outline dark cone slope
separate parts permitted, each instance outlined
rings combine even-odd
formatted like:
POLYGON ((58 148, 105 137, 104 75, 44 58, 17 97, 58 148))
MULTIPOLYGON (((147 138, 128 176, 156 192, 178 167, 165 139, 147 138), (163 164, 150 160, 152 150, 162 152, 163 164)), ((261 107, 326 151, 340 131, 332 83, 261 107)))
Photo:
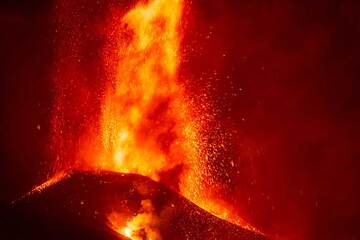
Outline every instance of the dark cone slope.
POLYGON ((111 229, 108 216, 113 212, 120 213, 125 222, 143 211, 142 203, 146 201, 152 203, 152 213, 157 219, 157 230, 163 239, 216 239, 263 240, 265 237, 218 218, 203 210, 180 195, 170 190, 164 186, 146 177, 133 174, 124 174, 109 172, 75 172, 67 175, 61 180, 40 191, 33 191, 10 205, 2 208, 1 227, 0 239, 83 239, 105 240, 116 239, 127 239, 111 229))

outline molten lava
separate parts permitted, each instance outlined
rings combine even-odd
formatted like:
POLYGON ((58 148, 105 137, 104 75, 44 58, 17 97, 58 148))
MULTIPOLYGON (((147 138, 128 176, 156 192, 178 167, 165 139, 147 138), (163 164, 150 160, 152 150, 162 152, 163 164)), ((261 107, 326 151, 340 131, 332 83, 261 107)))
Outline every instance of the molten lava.
MULTIPOLYGON (((106 72, 106 88, 103 94, 100 89, 98 95, 102 95, 100 116, 95 124, 88 123, 88 129, 99 128, 86 134, 78 139, 79 147, 77 155, 81 162, 65 168, 59 164, 58 171, 91 169, 130 173, 136 173, 164 183, 169 187, 179 192, 194 203, 217 216, 248 227, 238 216, 232 215, 225 205, 211 198, 211 192, 204 189, 203 182, 204 175, 207 171, 207 161, 209 154, 204 146, 206 143, 203 131, 206 127, 206 119, 199 117, 204 113, 196 111, 178 77, 178 71, 181 59, 179 50, 182 36, 180 26, 183 8, 183 0, 153 0, 146 2, 140 2, 131 10, 112 24, 112 32, 107 37, 107 44, 103 52, 103 61, 107 67, 106 72), (173 181, 163 181, 164 174, 171 177, 173 181)), ((115 211, 109 214, 109 226, 121 234, 133 239, 161 239, 156 229, 157 217, 153 212, 151 202, 143 201, 142 211, 131 219, 124 219, 121 213, 115 211)), ((59 103, 55 111, 54 130, 62 138, 61 124, 56 121, 62 113, 59 103)))
POLYGON ((188 112, 188 108, 183 95, 183 91, 177 82, 177 72, 180 59, 178 54, 180 39, 178 26, 181 15, 182 1, 178 0, 155 0, 146 5, 139 4, 122 18, 118 39, 112 39, 117 42, 115 59, 106 59, 116 65, 111 82, 108 87, 102 108, 103 112, 101 120, 102 134, 102 142, 104 147, 103 162, 93 161, 94 166, 115 171, 136 173, 150 177, 159 181, 159 173, 171 169, 180 164, 187 163, 187 159, 192 158, 196 155, 196 131, 193 126, 191 117, 188 112))
MULTIPOLYGON (((183 6, 182 0, 156 0, 146 4, 139 4, 122 18, 117 47, 117 58, 113 60, 115 64, 115 70, 114 79, 109 87, 103 106, 103 113, 101 122, 104 151, 100 167, 115 171, 136 173, 150 177, 155 180, 160 180, 160 173, 168 171, 178 166, 191 168, 191 164, 199 155, 197 143, 198 139, 198 134, 184 95, 184 91, 178 82, 177 75, 180 58, 179 54, 180 38, 179 24, 183 6)), ((147 232, 146 236, 150 239, 161 239, 155 231, 149 231, 150 227, 155 221, 151 213, 142 213, 127 222, 125 228, 114 227, 124 235, 136 239, 142 239, 142 237, 136 237, 137 231, 143 229, 147 232)), ((187 189, 184 180, 181 186, 183 194, 187 189)), ((99 167, 99 161, 94 161, 95 167, 99 167)))
POLYGON ((114 212, 109 215, 110 226, 116 231, 121 234, 129 238, 137 240, 148 239, 156 240, 161 239, 161 235, 158 230, 160 222, 159 217, 155 213, 151 200, 148 199, 141 202, 142 205, 141 212, 131 219, 126 222, 125 227, 121 227, 125 224, 122 223, 122 219, 118 214, 114 212))

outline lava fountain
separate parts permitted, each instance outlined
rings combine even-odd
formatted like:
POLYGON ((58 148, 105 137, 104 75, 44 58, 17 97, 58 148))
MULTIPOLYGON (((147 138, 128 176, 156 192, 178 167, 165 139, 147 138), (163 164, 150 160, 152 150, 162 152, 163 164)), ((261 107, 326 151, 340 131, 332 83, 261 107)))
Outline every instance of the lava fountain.
POLYGON ((155 180, 159 181, 161 172, 168 171, 178 166, 183 165, 189 166, 191 160, 198 157, 197 134, 183 91, 177 81, 177 73, 180 60, 179 53, 180 36, 178 28, 182 10, 182 0, 159 0, 150 2, 146 5, 140 4, 124 16, 119 24, 118 35, 112 38, 116 45, 114 54, 105 57, 114 67, 114 71, 102 105, 101 132, 104 151, 98 159, 104 159, 101 161, 95 160, 92 164, 96 167, 117 171, 136 173, 150 177, 155 180))
MULTIPOLYGON (((203 183, 207 170, 207 160, 210 156, 206 142, 206 120, 203 112, 197 110, 180 81, 178 72, 181 61, 180 50, 182 34, 180 26, 184 4, 183 0, 153 0, 139 3, 126 13, 112 18, 111 30, 105 34, 106 43, 102 50, 102 61, 105 67, 104 87, 97 89, 99 98, 99 114, 82 124, 78 134, 71 133, 71 142, 68 134, 63 132, 66 127, 64 109, 67 88, 64 81, 56 81, 59 96, 55 103, 53 120, 54 144, 62 147, 62 152, 75 151, 77 162, 62 162, 66 155, 58 156, 55 165, 55 172, 61 172, 75 170, 103 170, 127 173, 134 173, 149 177, 155 181, 161 182, 202 208, 221 218, 249 227, 240 217, 233 215, 226 205, 211 197, 211 190, 205 190, 203 183), (67 145, 73 142, 77 149, 67 150, 67 145)), ((156 229, 157 217, 154 213, 151 200, 143 200, 141 212, 125 223, 121 219, 121 213, 113 212, 108 215, 109 226, 123 235, 133 239, 144 239, 138 234, 141 229, 149 239, 161 239, 156 229)), ((82 115, 81 107, 85 109, 92 104, 86 103, 87 90, 85 88, 83 102, 76 110, 77 114, 82 115)), ((67 85, 73 84, 67 81, 67 85)))

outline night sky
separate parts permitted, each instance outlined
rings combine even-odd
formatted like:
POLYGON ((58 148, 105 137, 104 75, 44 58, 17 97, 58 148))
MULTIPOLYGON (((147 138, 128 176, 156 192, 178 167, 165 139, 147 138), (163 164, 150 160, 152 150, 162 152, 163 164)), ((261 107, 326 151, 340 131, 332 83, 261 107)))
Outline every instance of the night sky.
MULTIPOLYGON (((242 217, 274 239, 345 239, 354 240, 360 238, 360 179, 359 112, 360 42, 360 1, 307 1, 193 0, 191 4, 187 4, 184 20, 183 59, 180 72, 181 79, 185 79, 189 94, 207 93, 216 113, 215 117, 223 132, 231 132, 232 136, 220 158, 213 161, 214 175, 220 183, 219 195, 236 209, 242 217)), ((0 2, 0 117, 0 203, 4 204, 16 198, 47 178, 52 160, 49 147, 51 110, 54 99, 53 74, 58 48, 57 26, 54 22, 55 3, 51 1, 18 1, 0 2)), ((91 27, 97 17, 84 10, 81 18, 91 27)), ((94 1, 79 0, 75 7, 83 6, 87 9, 95 8, 94 1)), ((99 4, 105 6, 112 1, 104 1, 99 4)), ((76 8, 73 18, 77 21, 76 8)), ((96 9, 101 12, 106 7, 96 9)))

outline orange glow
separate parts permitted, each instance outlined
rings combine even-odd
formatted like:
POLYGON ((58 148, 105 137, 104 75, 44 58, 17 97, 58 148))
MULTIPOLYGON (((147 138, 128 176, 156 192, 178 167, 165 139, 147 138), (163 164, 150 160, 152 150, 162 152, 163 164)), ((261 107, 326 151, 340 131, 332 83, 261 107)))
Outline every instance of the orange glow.
POLYGON ((199 198, 192 201, 205 210, 211 213, 219 218, 226 220, 232 223, 240 226, 244 228, 263 235, 264 234, 248 223, 235 212, 237 211, 232 210, 232 207, 225 203, 214 199, 199 198))
POLYGON ((183 95, 183 91, 177 82, 177 71, 180 59, 178 51, 180 40, 179 28, 178 24, 181 17, 182 5, 182 0, 155 0, 146 5, 139 4, 122 18, 120 34, 117 45, 117 51, 115 59, 107 59, 115 62, 115 69, 114 78, 108 89, 103 105, 101 122, 104 151, 101 157, 104 161, 100 162, 96 160, 92 163, 97 167, 115 171, 136 173, 150 177, 155 180, 159 180, 159 172, 171 169, 179 164, 184 163, 184 159, 188 158, 195 153, 196 149, 194 142, 196 135, 183 95), (124 41, 125 35, 130 35, 130 41, 124 41))
MULTIPOLYGON (((79 140, 79 151, 76 164, 70 167, 66 165, 65 170, 70 168, 107 170, 128 173, 135 173, 149 177, 156 181, 161 181, 162 174, 170 172, 171 178, 174 174, 171 171, 178 167, 182 169, 175 180, 176 184, 164 182, 168 186, 178 191, 185 197, 202 208, 222 218, 247 227, 241 219, 231 213, 225 204, 220 203, 213 199, 211 190, 203 186, 204 178, 209 178, 207 160, 214 154, 205 149, 216 152, 217 146, 206 146, 206 122, 210 116, 205 110, 206 106, 196 110, 179 81, 178 71, 181 59, 179 50, 182 36, 180 29, 183 9, 183 0, 151 0, 146 2, 141 1, 121 18, 117 16, 112 19, 110 32, 107 36, 108 42, 104 50, 103 58, 106 68, 106 89, 101 102, 101 111, 98 121, 93 124, 88 124, 88 131, 79 140)), ((140 229, 153 239, 160 239, 160 236, 152 226, 158 221, 149 211, 145 210, 131 219, 124 220, 116 211, 108 215, 109 225, 119 233, 133 239, 142 239, 137 235, 140 229)), ((62 129, 55 132, 62 137, 62 129)), ((55 120, 55 129, 60 127, 55 120)))
MULTIPOLYGON (((155 0, 145 5, 141 3, 123 17, 120 25, 125 26, 121 30, 116 54, 114 83, 110 86, 104 102, 102 120, 102 139, 105 151, 100 167, 114 171, 136 173, 150 177, 156 181, 159 181, 159 173, 169 170, 181 164, 188 168, 181 178, 180 192, 186 197, 207 210, 215 210, 214 205, 210 203, 209 199, 203 200, 199 189, 201 173, 206 166, 202 166, 200 146, 199 127, 190 111, 191 106, 185 101, 184 91, 178 82, 177 73, 180 60, 179 51, 181 37, 179 26, 183 5, 182 0, 155 0), (123 34, 131 32, 130 43, 123 41, 123 34)), ((111 221, 116 230, 126 236, 137 239, 133 232, 142 224, 146 224, 151 217, 141 214, 128 221, 125 226, 117 224, 111 221)), ((227 217, 223 212, 223 208, 215 207, 219 217, 227 217)), ((112 220, 117 213, 112 213, 112 220)), ((94 164, 99 167, 97 159, 94 164)))
POLYGON ((160 240, 161 236, 158 230, 158 226, 160 221, 158 217, 154 214, 154 210, 152 205, 151 200, 142 200, 142 208, 139 214, 129 220, 125 222, 121 217, 121 215, 115 212, 111 213, 108 217, 109 221, 109 225, 117 232, 131 239, 136 240, 148 239, 149 240, 160 240))
POLYGON ((33 188, 31 192, 29 193, 36 192, 40 192, 52 185, 58 182, 67 177, 67 174, 64 172, 59 172, 53 176, 49 179, 43 183, 33 188))
POLYGON ((41 184, 36 186, 30 191, 24 195, 19 198, 11 202, 14 203, 23 198, 27 196, 41 192, 60 181, 68 177, 68 175, 66 172, 60 171, 54 175, 46 181, 41 184))

